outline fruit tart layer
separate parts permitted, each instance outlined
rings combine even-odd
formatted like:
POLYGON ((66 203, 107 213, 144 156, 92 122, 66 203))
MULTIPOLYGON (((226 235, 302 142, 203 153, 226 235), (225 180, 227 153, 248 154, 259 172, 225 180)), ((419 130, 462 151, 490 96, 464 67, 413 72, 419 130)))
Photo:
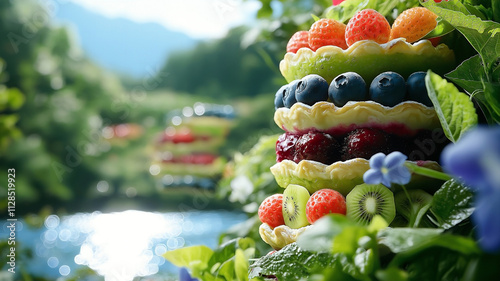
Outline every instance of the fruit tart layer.
POLYGON ((318 74, 330 82, 339 74, 350 71, 358 73, 366 80, 372 80, 377 75, 385 71, 395 71, 406 77, 414 72, 432 69, 437 73, 445 73, 453 69, 455 62, 454 52, 443 44, 434 47, 430 41, 422 40, 412 44, 407 42, 402 37, 383 44, 368 40, 358 41, 345 50, 336 46, 324 46, 314 51, 307 48, 301 48, 295 53, 288 52, 280 63, 280 69, 282 74, 288 82, 298 79, 312 73, 318 74))

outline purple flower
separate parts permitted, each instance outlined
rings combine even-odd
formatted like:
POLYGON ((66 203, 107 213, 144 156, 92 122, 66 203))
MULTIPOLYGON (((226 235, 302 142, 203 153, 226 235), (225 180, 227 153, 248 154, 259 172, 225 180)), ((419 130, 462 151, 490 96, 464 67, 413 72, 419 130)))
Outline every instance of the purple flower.
POLYGON ((475 204, 475 211, 472 216, 473 220, 477 227, 479 242, 486 251, 500 251, 500 132, 500 126, 490 127, 478 126, 467 133, 455 144, 451 144, 446 147, 442 153, 441 160, 443 167, 447 172, 456 177, 465 184, 475 189, 476 193, 475 204))
POLYGON ((194 278, 191 277, 187 269, 185 268, 180 268, 179 275, 179 281, 198 281, 198 279, 194 278))
POLYGON ((401 153, 396 151, 386 155, 382 153, 378 153, 374 155, 370 158, 370 169, 363 175, 363 179, 365 183, 372 184, 379 184, 381 183, 387 187, 390 187, 392 182, 393 183, 404 185, 410 182, 411 174, 408 169, 404 164, 407 156, 401 153))

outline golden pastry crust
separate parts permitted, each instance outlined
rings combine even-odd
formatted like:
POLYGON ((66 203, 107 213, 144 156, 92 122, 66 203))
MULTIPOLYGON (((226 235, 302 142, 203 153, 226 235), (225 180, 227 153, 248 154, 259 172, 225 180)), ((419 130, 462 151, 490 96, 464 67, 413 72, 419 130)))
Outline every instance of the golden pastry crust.
POLYGON ((277 250, 281 249, 287 245, 297 241, 298 236, 306 230, 309 226, 302 227, 298 229, 293 229, 285 225, 276 226, 273 230, 269 225, 264 223, 259 228, 259 233, 263 241, 270 245, 273 249, 277 250))
POLYGON ((301 48, 295 53, 286 53, 279 66, 282 74, 288 82, 299 79, 309 74, 317 74, 326 79, 329 83, 339 74, 352 71, 361 75, 367 84, 377 75, 385 71, 394 71, 406 77, 417 71, 426 71, 430 69, 438 73, 445 73, 455 68, 455 53, 443 44, 434 47, 429 40, 421 40, 412 44, 407 42, 402 37, 383 44, 379 44, 370 40, 358 41, 345 50, 335 46, 324 46, 315 51, 307 48, 301 48))
POLYGON ((349 102, 342 107, 338 107, 329 102, 318 102, 312 106, 301 103, 296 103, 290 108, 281 108, 277 109, 274 115, 274 122, 281 128, 287 132, 292 133, 302 133, 310 130, 329 131, 345 128, 351 130, 361 127, 371 127, 376 126, 380 127, 398 125, 403 125, 407 130, 430 129, 440 128, 440 124, 439 119, 434 109, 413 101, 407 101, 399 104, 393 107, 387 107, 372 101, 364 101, 360 102, 349 102))
POLYGON ((356 158, 346 161, 339 161, 330 165, 326 165, 319 162, 308 160, 303 160, 298 163, 288 160, 284 160, 276 164, 271 167, 271 172, 274 176, 277 182, 281 187, 285 188, 290 184, 296 184, 301 185, 307 188, 311 194, 316 191, 324 188, 328 188, 336 190, 345 196, 350 192, 354 186, 363 183, 363 174, 370 168, 368 159, 356 158))
MULTIPOLYGON (((275 164, 271 168, 271 172, 274 176, 277 182, 282 188, 286 188, 290 184, 297 184, 306 187, 311 194, 320 189, 327 188, 336 190, 345 196, 357 185, 363 183, 363 175, 370 167, 369 160, 361 158, 355 158, 347 161, 339 161, 330 165, 326 165, 315 161, 305 160, 300 161, 298 164, 289 160, 285 160, 275 164)), ((441 183, 438 181, 414 174, 413 174, 410 183, 406 186, 409 188, 424 186, 431 191, 435 186, 441 183)), ((418 164, 434 170, 441 170, 439 164, 433 161, 423 161, 418 164)))

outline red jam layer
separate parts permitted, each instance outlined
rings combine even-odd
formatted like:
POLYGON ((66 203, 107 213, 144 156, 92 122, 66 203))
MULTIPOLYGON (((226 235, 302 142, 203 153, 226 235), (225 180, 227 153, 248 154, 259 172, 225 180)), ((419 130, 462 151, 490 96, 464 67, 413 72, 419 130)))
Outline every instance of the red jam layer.
POLYGON ((445 145, 450 143, 441 129, 427 130, 419 130, 409 135, 403 135, 392 130, 387 131, 376 128, 368 128, 357 128, 347 133, 345 131, 325 132, 314 130, 303 133, 285 133, 280 136, 276 144, 277 162, 285 160, 290 160, 298 163, 302 160, 312 160, 328 165, 338 161, 344 161, 355 158, 361 158, 368 159, 373 155, 379 152, 387 154, 394 151, 399 151, 408 156, 408 160, 413 161, 420 161, 427 160, 438 161, 441 152, 445 145))

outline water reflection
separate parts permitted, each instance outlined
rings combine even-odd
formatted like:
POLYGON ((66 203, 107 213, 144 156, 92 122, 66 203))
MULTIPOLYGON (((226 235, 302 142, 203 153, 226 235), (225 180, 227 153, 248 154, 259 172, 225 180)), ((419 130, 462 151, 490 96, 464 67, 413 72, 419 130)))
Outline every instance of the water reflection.
POLYGON ((138 276, 146 276, 156 274, 174 274, 178 271, 174 266, 165 261, 162 255, 167 251, 190 245, 204 244, 210 247, 216 247, 218 235, 231 226, 246 219, 244 214, 224 211, 160 213, 156 213, 137 211, 126 211, 113 213, 85 213, 62 217, 51 215, 46 218, 44 224, 45 228, 37 231, 27 228, 19 233, 19 238, 25 240, 33 248, 36 254, 29 263, 29 269, 38 275, 42 274, 50 278, 69 277, 75 276, 77 269, 87 266, 109 281, 119 280, 123 281, 132 280, 138 276), (39 239, 29 240, 38 235, 39 239))

